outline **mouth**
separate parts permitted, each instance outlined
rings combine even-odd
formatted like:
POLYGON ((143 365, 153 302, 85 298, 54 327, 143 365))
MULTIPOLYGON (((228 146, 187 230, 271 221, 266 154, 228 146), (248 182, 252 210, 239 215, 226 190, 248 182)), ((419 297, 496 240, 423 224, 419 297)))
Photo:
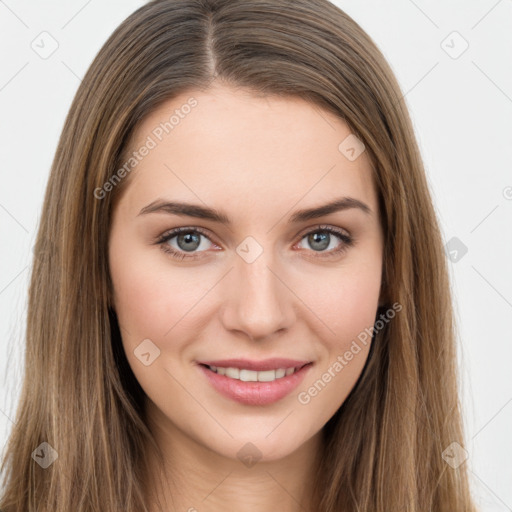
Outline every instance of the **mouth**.
POLYGON ((214 373, 233 379, 245 382, 272 382, 286 377, 295 373, 308 364, 312 364, 313 363, 308 363, 298 366, 294 366, 258 371, 245 368, 233 367, 225 367, 202 364, 200 365, 207 368, 214 373))
POLYGON ((313 362, 275 359, 262 362, 253 362, 245 360, 233 360, 210 362, 202 362, 197 365, 212 387, 223 396, 246 405, 267 405, 278 401, 290 394, 302 381, 309 369, 313 366, 313 362))

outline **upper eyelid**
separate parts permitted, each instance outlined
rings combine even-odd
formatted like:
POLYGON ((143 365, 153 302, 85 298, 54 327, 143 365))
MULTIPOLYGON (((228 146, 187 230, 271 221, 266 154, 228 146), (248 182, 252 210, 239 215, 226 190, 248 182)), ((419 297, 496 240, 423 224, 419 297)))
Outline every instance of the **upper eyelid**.
POLYGON ((318 224, 314 226, 299 231, 295 236, 304 236, 309 233, 312 232, 326 230, 328 231, 331 230, 335 232, 340 232, 344 235, 351 238, 352 235, 347 229, 327 224, 318 224))
POLYGON ((157 241, 167 240, 167 241, 177 236, 183 232, 197 232, 204 236, 204 237, 209 239, 213 243, 218 244, 211 238, 215 238, 210 235, 208 230, 199 227, 193 226, 187 226, 179 228, 174 228, 164 232, 162 235, 158 236, 157 241))

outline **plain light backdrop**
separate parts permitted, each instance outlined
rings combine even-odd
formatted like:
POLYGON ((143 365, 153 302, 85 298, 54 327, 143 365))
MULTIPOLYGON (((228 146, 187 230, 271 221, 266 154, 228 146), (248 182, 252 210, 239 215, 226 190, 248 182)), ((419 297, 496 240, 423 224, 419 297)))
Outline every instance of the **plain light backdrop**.
MULTIPOLYGON (((360 1, 340 0, 333 2, 348 13, 366 30, 387 58, 398 79, 412 117, 447 249, 459 331, 459 355, 466 435, 464 447, 469 456, 467 462, 476 499, 483 512, 512 511, 512 333, 512 41, 512 0, 431 1, 421 0, 360 1)), ((4 446, 15 418, 16 407, 22 383, 27 291, 39 216, 50 167, 67 112, 82 77, 102 45, 118 25, 144 1, 52 0, 39 3, 33 0, 0 0, 0 38, 2 59, 0 69, 0 309, 0 451, 4 446)))

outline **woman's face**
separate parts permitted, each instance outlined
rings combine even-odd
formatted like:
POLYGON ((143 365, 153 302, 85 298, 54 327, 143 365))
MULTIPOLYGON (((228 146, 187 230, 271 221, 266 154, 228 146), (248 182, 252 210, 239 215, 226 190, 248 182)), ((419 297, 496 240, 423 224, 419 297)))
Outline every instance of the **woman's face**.
POLYGON ((332 114, 298 98, 256 97, 247 92, 218 86, 212 89, 183 94, 164 104, 140 124, 130 147, 131 164, 130 181, 114 212, 109 247, 109 261, 114 290, 114 302, 128 362, 148 398, 148 414, 161 433, 181 436, 195 445, 233 459, 246 455, 272 461, 292 453, 314 437, 342 404, 363 370, 370 346, 368 331, 374 324, 381 284, 383 240, 368 155, 344 122, 332 114), (347 208, 320 208, 346 197, 347 208))

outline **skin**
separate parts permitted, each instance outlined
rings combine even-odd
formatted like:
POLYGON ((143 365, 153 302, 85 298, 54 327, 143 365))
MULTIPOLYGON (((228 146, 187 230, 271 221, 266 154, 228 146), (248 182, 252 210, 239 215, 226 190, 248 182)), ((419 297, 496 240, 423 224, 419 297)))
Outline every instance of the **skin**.
MULTIPOLYGON (((165 504, 165 510, 215 511, 310 510, 310 499, 322 428, 342 404, 356 382, 364 366, 371 345, 364 346, 307 405, 299 402, 298 395, 312 386, 364 330, 374 324, 380 296, 384 239, 379 218, 377 197, 366 152, 351 162, 337 147, 351 132, 343 120, 299 98, 258 97, 247 91, 217 85, 205 92, 192 91, 168 101, 141 122, 132 140, 131 151, 138 150, 154 129, 193 96, 199 104, 137 164, 113 213, 109 247, 109 262, 113 285, 113 301, 121 329, 124 350, 132 370, 147 395, 147 420, 167 460, 164 474, 153 470, 148 477, 148 503, 156 511, 156 499, 165 504), (263 406, 242 405, 223 396, 211 387, 195 362, 233 357, 261 360, 272 357, 303 359, 314 363, 300 387, 276 403, 263 406), (154 240, 175 227, 201 227, 210 235, 201 237, 195 260, 174 260, 154 240), (231 228, 213 221, 162 213, 139 214, 140 210, 157 199, 184 201, 224 211, 232 221, 231 228), (287 221, 296 210, 320 206, 342 196, 357 198, 371 209, 370 215, 354 207, 293 225, 287 221), (318 225, 329 225, 353 237, 354 244, 332 258, 324 256, 345 243, 331 234, 328 248, 320 249, 306 235, 321 232, 318 225), (235 251, 248 235, 254 238, 264 251, 250 264, 235 251), (147 338, 160 349, 160 355, 147 367, 133 352, 147 338), (250 468, 236 454, 248 441, 258 448, 262 458, 250 468), (164 478, 162 487, 157 486, 157 477, 164 478)), ((177 236, 165 243, 178 251, 189 254, 180 244, 177 236)))

